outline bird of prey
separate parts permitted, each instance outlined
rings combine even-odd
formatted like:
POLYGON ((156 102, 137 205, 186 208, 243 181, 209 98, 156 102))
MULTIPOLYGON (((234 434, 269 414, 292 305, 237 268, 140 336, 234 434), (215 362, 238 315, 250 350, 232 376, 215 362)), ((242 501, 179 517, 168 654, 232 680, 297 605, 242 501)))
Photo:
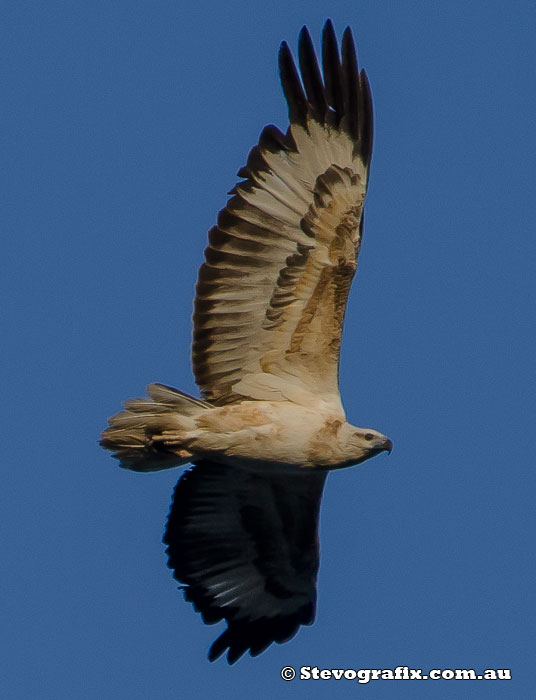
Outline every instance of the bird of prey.
POLYGON ((170 568, 205 623, 227 622, 226 628, 209 649, 210 661, 225 653, 231 664, 247 651, 254 657, 274 642, 285 642, 314 620, 319 552, 317 529, 321 498, 328 471, 359 464, 382 451, 391 451, 391 440, 374 429, 356 427, 347 422, 338 387, 339 356, 345 308, 363 236, 363 211, 372 149, 372 105, 367 73, 359 71, 351 30, 345 29, 340 54, 332 23, 328 20, 323 29, 321 74, 308 29, 302 28, 299 38, 299 73, 287 44, 283 41, 279 55, 280 77, 289 112, 289 126, 285 134, 273 125, 266 126, 238 174, 239 180, 211 230, 196 288, 192 356, 194 374, 202 396, 201 400, 159 383, 147 387, 148 397, 125 401, 124 410, 111 418, 100 442, 128 469, 149 472, 191 463, 176 487, 164 537, 170 568))

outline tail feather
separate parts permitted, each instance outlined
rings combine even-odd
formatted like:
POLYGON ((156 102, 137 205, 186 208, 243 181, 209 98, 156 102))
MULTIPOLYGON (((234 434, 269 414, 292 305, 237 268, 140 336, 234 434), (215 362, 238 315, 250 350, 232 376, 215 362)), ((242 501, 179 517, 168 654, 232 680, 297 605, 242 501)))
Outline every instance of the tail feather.
POLYGON ((211 408, 209 404, 170 387, 160 384, 152 384, 147 387, 148 398, 135 398, 124 402, 124 410, 108 419, 109 427, 103 431, 100 445, 113 452, 113 456, 119 460, 121 467, 137 471, 155 471, 181 465, 189 461, 192 455, 185 447, 180 444, 182 435, 195 428, 194 418, 202 411, 211 408), (173 435, 172 446, 166 434, 173 435))

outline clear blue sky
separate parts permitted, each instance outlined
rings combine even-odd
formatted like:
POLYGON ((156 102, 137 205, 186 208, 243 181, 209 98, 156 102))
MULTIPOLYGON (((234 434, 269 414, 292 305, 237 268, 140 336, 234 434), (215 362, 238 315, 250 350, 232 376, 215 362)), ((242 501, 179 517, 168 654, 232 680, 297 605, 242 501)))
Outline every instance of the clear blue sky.
POLYGON ((1 89, 2 377, 2 633, 5 637, 0 687, 1 700, 272 698, 526 698, 534 696, 534 440, 535 144, 536 10, 533 2, 236 1, 217 3, 5 0, 1 20, 1 89), (386 432, 396 444, 393 453, 329 476, 321 516, 321 562, 317 621, 289 643, 231 667, 206 662, 206 650, 220 628, 205 627, 182 598, 166 566, 161 536, 178 470, 149 475, 124 472, 97 444, 98 434, 123 399, 141 394, 149 381, 160 381, 195 392, 189 364, 190 316, 194 284, 207 233, 265 123, 286 127, 286 111, 277 76, 277 49, 284 38, 295 48, 299 28, 306 22, 317 45, 325 18, 332 17, 338 36, 349 23, 372 84, 376 118, 375 148, 360 269, 350 299, 342 353, 343 397, 350 421, 386 432), (278 671, 287 664, 342 668, 512 668, 512 682, 419 682, 281 681, 278 671))

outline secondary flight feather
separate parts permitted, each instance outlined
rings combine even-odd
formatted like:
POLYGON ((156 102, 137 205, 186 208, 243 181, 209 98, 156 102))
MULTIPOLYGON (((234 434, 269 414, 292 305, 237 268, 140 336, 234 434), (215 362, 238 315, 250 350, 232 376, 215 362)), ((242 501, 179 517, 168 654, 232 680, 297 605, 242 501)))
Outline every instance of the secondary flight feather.
POLYGON ((128 400, 103 433, 101 444, 113 452, 124 468, 148 472, 192 463, 177 483, 164 538, 170 565, 186 596, 208 625, 223 620, 228 625, 209 650, 210 661, 225 653, 231 664, 247 651, 256 656, 272 643, 289 641, 301 626, 313 623, 316 604, 316 580, 319 561, 317 530, 321 497, 328 471, 357 464, 392 447, 391 441, 376 430, 354 426, 347 422, 338 387, 339 354, 347 297, 356 269, 363 231, 363 212, 372 148, 372 104, 367 74, 359 70, 351 30, 345 29, 340 53, 330 20, 323 29, 321 73, 308 30, 304 26, 298 40, 299 73, 287 43, 282 43, 279 56, 281 82, 288 105, 290 124, 285 134, 273 125, 265 127, 239 174, 240 179, 211 231, 196 289, 192 357, 194 374, 203 398, 197 399, 159 383, 147 387, 148 397, 128 400))

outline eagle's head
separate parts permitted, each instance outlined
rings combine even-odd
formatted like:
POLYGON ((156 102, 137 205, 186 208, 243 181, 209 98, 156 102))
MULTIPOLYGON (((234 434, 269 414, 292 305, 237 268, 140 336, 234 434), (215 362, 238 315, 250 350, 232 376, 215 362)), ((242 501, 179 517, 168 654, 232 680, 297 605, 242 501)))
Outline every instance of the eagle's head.
POLYGON ((344 466, 349 466, 358 464, 384 451, 391 452, 393 446, 391 440, 381 433, 373 429, 357 427, 347 423, 341 429, 338 436, 339 440, 339 445, 348 461, 344 466))

